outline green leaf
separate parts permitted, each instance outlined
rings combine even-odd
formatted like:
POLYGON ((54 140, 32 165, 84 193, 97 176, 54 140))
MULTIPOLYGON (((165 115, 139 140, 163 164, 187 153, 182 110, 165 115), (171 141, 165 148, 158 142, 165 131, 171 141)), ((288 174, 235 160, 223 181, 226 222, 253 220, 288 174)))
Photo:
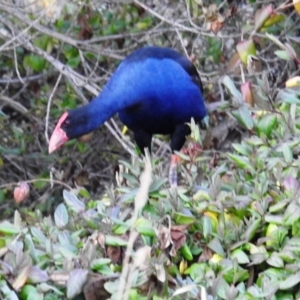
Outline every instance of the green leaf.
POLYGON ((285 265, 284 264, 283 260, 279 257, 278 253, 274 252, 273 252, 269 258, 267 259, 267 263, 272 266, 274 267, 281 268, 285 265))
POLYGON ((111 260, 108 258, 98 258, 100 259, 96 259, 92 261, 91 265, 91 269, 95 271, 96 271, 102 268, 102 267, 111 263, 111 260))
POLYGON ((275 99, 285 103, 291 104, 295 104, 300 105, 300 100, 297 94, 293 90, 285 89, 286 90, 280 89, 275 99))
POLYGON ((146 17, 142 19, 137 23, 136 22, 136 27, 140 30, 145 30, 149 28, 152 24, 152 20, 153 21, 151 17, 149 16, 146 17))
POLYGON ((185 270, 184 274, 189 275, 194 281, 197 277, 200 278, 203 276, 204 276, 206 267, 204 264, 197 263, 193 263, 190 267, 185 270))
POLYGON ((282 49, 285 49, 285 47, 283 43, 279 41, 279 39, 273 35, 268 33, 266 33, 266 36, 272 41, 276 44, 282 49))
POLYGON ((49 42, 50 42, 50 36, 49 36, 45 34, 44 34, 40 36, 36 38, 35 37, 34 44, 34 45, 43 50, 46 50, 49 42))
POLYGON ((267 223, 273 223, 278 225, 282 225, 283 223, 283 215, 276 215, 267 214, 264 218, 267 223))
POLYGON ((227 256, 226 255, 221 244, 219 239, 215 238, 213 239, 209 242, 207 246, 216 253, 223 257, 227 256))
POLYGON ((105 238, 105 244, 109 246, 127 246, 127 241, 124 240, 124 239, 117 237, 109 235, 106 235, 105 238))
POLYGON ((258 31, 264 24, 274 11, 273 6, 272 4, 267 5, 269 6, 265 6, 260 9, 256 11, 254 20, 255 22, 255 30, 258 31))
POLYGON ((289 199, 285 199, 269 207, 269 211, 272 212, 279 212, 283 211, 283 210, 289 203, 290 202, 289 199))
POLYGON ((176 224, 184 225, 193 224, 195 222, 195 218, 193 216, 189 216, 181 213, 175 212, 174 215, 174 219, 176 224))
POLYGON ((105 276, 109 276, 114 275, 114 272, 112 268, 111 269, 109 265, 102 265, 104 266, 99 267, 97 271, 101 274, 105 276))
POLYGON ((46 236, 44 234, 41 230, 36 227, 31 227, 31 232, 33 237, 39 244, 44 245, 45 245, 45 244, 47 240, 46 236))
POLYGON ((291 251, 287 250, 284 250, 282 251, 278 254, 280 258, 282 258, 283 261, 287 263, 291 263, 295 262, 295 256, 291 251))
MULTIPOLYGON (((51 292, 51 294, 48 293, 44 300, 57 300, 57 296, 55 295, 64 296, 64 293, 62 292, 57 288, 49 284, 45 283, 42 283, 38 285, 39 291, 43 293, 51 292), (51 297, 49 295, 53 296, 53 298, 49 298, 51 297), (48 296, 50 297, 47 297, 48 296)), ((26 298, 29 299, 31 298, 26 298)))
POLYGON ((248 64, 249 56, 256 56, 256 49, 254 41, 251 39, 247 40, 244 40, 239 42, 236 47, 237 51, 242 62, 247 66, 248 64))
POLYGON ((112 232, 113 230, 113 233, 117 235, 121 235, 125 233, 130 229, 130 225, 129 224, 123 225, 118 225, 118 224, 114 226, 112 232))
POLYGON ((262 139, 256 136, 252 136, 251 138, 246 138, 244 141, 248 144, 252 146, 256 146, 263 145, 264 143, 262 139))
POLYGON ((254 125, 253 120, 251 116, 250 112, 247 106, 245 105, 244 105, 240 107, 239 108, 238 110, 234 110, 232 111, 232 115, 236 118, 239 123, 247 129, 250 130, 252 130, 254 125))
POLYGON ((12 234, 12 235, 20 233, 20 228, 19 228, 16 226, 7 221, 4 221, 0 223, 0 233, 7 234, 5 235, 12 234))
POLYGON ((245 156, 249 156, 251 153, 251 148, 243 143, 244 144, 241 144, 233 143, 232 146, 238 153, 245 156))
POLYGON ((67 297, 69 298, 73 298, 82 292, 84 284, 85 284, 88 278, 88 270, 82 269, 75 269, 71 271, 67 284, 67 297))
POLYGON ((64 246, 59 246, 58 251, 59 249, 59 251, 63 257, 68 259, 72 259, 76 257, 76 252, 75 254, 73 247, 72 249, 66 245, 64 246))
POLYGON ((286 50, 276 50, 274 53, 276 56, 284 60, 287 60, 288 61, 293 59, 290 55, 286 50))
POLYGON ((138 232, 142 235, 146 236, 153 237, 155 236, 155 232, 153 228, 152 222, 151 221, 141 217, 135 223, 135 227, 138 232))
MULTIPOLYGON (((249 275, 249 271, 247 271, 243 269, 238 265, 237 266, 229 265, 229 266, 223 269, 222 272, 224 274, 223 276, 227 283, 232 284, 236 284, 236 283, 241 281, 241 282, 248 279, 249 275)), ((257 298, 253 298, 251 299, 255 299, 257 298)), ((226 299, 228 299, 227 297, 226 299)))
POLYGON ((29 64, 32 69, 37 72, 40 72, 45 68, 46 64, 46 60, 40 56, 39 55, 31 54, 29 57, 29 64))
POLYGON ((70 192, 66 190, 63 191, 63 196, 66 203, 69 208, 73 211, 78 214, 84 211, 85 210, 85 206, 83 202, 78 199, 77 196, 70 192))
POLYGON ((259 137, 261 134, 263 134, 268 138, 270 138, 272 132, 277 124, 277 116, 272 114, 267 114, 263 116, 262 117, 259 121, 258 121, 256 125, 259 137))
POLYGON ((245 264, 250 262, 249 258, 248 257, 245 252, 240 249, 234 249, 236 250, 232 251, 231 256, 230 254, 231 259, 237 259, 238 263, 241 264, 245 264))
POLYGON ((290 148, 287 144, 288 143, 284 143, 283 145, 282 143, 281 149, 286 162, 288 163, 292 163, 293 159, 294 161, 293 154, 290 148))
POLYGON ((38 283, 45 282, 49 280, 49 277, 46 271, 42 270, 38 267, 36 266, 32 266, 28 275, 28 282, 31 283, 38 283))
POLYGON ((185 259, 189 261, 193 260, 193 256, 191 251, 187 244, 185 243, 181 249, 180 250, 185 259))
POLYGON ((80 65, 81 61, 81 60, 80 56, 76 56, 78 57, 72 57, 69 59, 68 60, 67 65, 72 68, 76 68, 80 65))
POLYGON ((174 299, 172 298, 179 299, 174 297, 176 297, 176 296, 188 293, 190 293, 194 292, 194 294, 197 294, 198 292, 197 285, 195 284, 190 284, 188 285, 184 285, 184 286, 177 289, 176 290, 172 295, 170 299, 174 299))
POLYGON ((229 91, 230 93, 233 97, 233 101, 235 105, 240 105, 244 103, 244 100, 241 92, 237 89, 232 80, 229 76, 225 75, 222 81, 223 83, 229 91))
POLYGON ((254 222, 253 221, 251 225, 247 227, 247 229, 242 236, 244 238, 248 241, 250 241, 257 232, 261 225, 261 221, 263 221, 259 218, 260 219, 256 219, 254 222))
POLYGON ((68 223, 69 222, 69 218, 68 213, 66 207, 63 203, 62 203, 57 206, 57 207, 54 214, 54 218, 56 226, 59 226, 57 227, 61 228, 65 227, 68 223))
POLYGON ((105 282, 104 286, 105 290, 109 292, 112 295, 117 295, 118 293, 120 282, 119 284, 119 279, 116 281, 109 281, 105 282))
POLYGON ((288 225, 286 226, 292 225, 297 221, 300 219, 300 208, 297 203, 293 202, 289 204, 289 205, 285 211, 284 216, 284 225, 288 225))
POLYGON ((20 293, 20 295, 22 298, 23 299, 29 299, 28 297, 30 293, 32 293, 36 292, 36 287, 35 287, 32 285, 26 284, 26 285, 22 287, 22 289, 20 293))
POLYGON ((204 215, 202 218, 203 228, 203 234, 204 238, 206 238, 211 234, 212 234, 213 231, 211 219, 207 216, 204 215))
POLYGON ((248 158, 248 157, 241 156, 229 153, 227 155, 231 161, 232 160, 239 168, 243 169, 247 169, 251 171, 254 171, 254 169, 251 164, 248 158))
POLYGON ((40 293, 36 290, 37 291, 33 291, 29 293, 27 299, 43 300, 44 300, 44 297, 42 293, 40 293))
POLYGON ((283 290, 289 289, 297 285, 300 281, 300 271, 298 271, 298 272, 288 277, 283 281, 279 284, 279 288, 283 290))

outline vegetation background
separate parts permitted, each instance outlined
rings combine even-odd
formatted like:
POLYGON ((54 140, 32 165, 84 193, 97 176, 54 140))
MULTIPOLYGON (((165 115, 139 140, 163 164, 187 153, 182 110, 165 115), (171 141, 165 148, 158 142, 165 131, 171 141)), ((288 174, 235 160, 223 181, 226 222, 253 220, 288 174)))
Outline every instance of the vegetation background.
POLYGON ((8 1, 0 0, 0 209, 0 299, 7 299, 218 299, 300 299, 300 259, 299 140, 300 68, 299 44, 300 38, 300 1, 206 1, 196 0, 174 1, 74 1, 38 0, 8 1), (117 116, 92 134, 71 142, 51 156, 47 151, 47 143, 56 121, 63 112, 88 102, 97 95, 120 61, 138 47, 154 44, 174 48, 189 57, 195 64, 201 76, 210 117, 208 130, 202 132, 191 120, 192 136, 181 153, 180 180, 178 190, 169 189, 166 177, 170 152, 165 137, 155 137, 153 156, 140 157, 129 133, 124 131, 117 116))

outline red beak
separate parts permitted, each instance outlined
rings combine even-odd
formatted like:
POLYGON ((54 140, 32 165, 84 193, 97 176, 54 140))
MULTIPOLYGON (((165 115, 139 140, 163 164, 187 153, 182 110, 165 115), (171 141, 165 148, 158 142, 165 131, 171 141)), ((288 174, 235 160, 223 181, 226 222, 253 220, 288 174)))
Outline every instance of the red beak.
POLYGON ((51 153, 58 149, 60 147, 66 142, 68 141, 68 137, 67 137, 65 132, 61 129, 61 124, 64 122, 68 115, 67 111, 66 113, 63 114, 59 120, 54 130, 50 139, 48 149, 49 153, 51 153))

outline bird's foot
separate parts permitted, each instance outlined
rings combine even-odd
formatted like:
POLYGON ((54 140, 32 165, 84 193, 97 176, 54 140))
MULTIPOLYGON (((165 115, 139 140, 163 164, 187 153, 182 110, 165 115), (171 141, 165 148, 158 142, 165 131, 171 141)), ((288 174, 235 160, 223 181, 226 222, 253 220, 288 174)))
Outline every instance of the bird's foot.
POLYGON ((169 182, 171 187, 177 187, 177 174, 178 156, 176 154, 172 154, 170 167, 169 172, 169 182))

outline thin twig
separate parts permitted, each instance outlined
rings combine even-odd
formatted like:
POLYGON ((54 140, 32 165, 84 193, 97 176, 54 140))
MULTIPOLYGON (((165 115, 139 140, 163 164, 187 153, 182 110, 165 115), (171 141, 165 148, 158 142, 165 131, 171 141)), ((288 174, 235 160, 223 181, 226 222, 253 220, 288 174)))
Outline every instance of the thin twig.
MULTIPOLYGON (((53 183, 61 185, 71 190, 73 188, 63 182, 58 180, 49 179, 43 178, 38 178, 40 179, 25 180, 23 181, 27 183, 44 182, 53 183)), ((14 187, 12 186, 16 186, 20 183, 18 182, 10 182, 12 183, 8 183, 0 185, 0 189, 5 188, 14 187)))
POLYGON ((16 52, 16 48, 15 46, 13 50, 14 58, 14 64, 16 73, 18 77, 22 84, 23 83, 24 85, 24 82, 21 77, 18 67, 18 62, 16 52))
POLYGON ((27 108, 26 108, 21 104, 2 94, 0 94, 0 101, 4 102, 7 106, 8 105, 15 110, 24 115, 26 115, 28 112, 27 108))
POLYGON ((46 115, 45 122, 45 137, 48 144, 49 142, 48 130, 49 128, 49 119, 51 106, 54 95, 57 89, 62 77, 62 76, 61 72, 56 82, 51 94, 50 93, 49 99, 47 105, 46 115))
POLYGON ((145 167, 144 171, 141 176, 140 181, 140 187, 138 192, 135 198, 135 205, 134 214, 131 221, 132 226, 131 229, 126 250, 125 255, 123 262, 123 266, 122 273, 120 277, 120 282, 118 291, 117 300, 125 300, 129 299, 129 291, 131 287, 132 281, 132 277, 130 276, 134 270, 130 266, 130 260, 132 257, 134 244, 138 236, 138 232, 134 228, 136 220, 137 220, 143 208, 146 204, 148 199, 148 194, 151 182, 152 182, 152 173, 151 160, 148 152, 146 150, 146 154, 144 159, 145 167))
POLYGON ((24 84, 27 82, 31 81, 35 81, 49 75, 48 73, 43 73, 39 74, 26 77, 19 77, 18 75, 18 78, 9 78, 5 79, 5 78, 0 79, 0 84, 5 84, 20 83, 20 82, 24 84))

